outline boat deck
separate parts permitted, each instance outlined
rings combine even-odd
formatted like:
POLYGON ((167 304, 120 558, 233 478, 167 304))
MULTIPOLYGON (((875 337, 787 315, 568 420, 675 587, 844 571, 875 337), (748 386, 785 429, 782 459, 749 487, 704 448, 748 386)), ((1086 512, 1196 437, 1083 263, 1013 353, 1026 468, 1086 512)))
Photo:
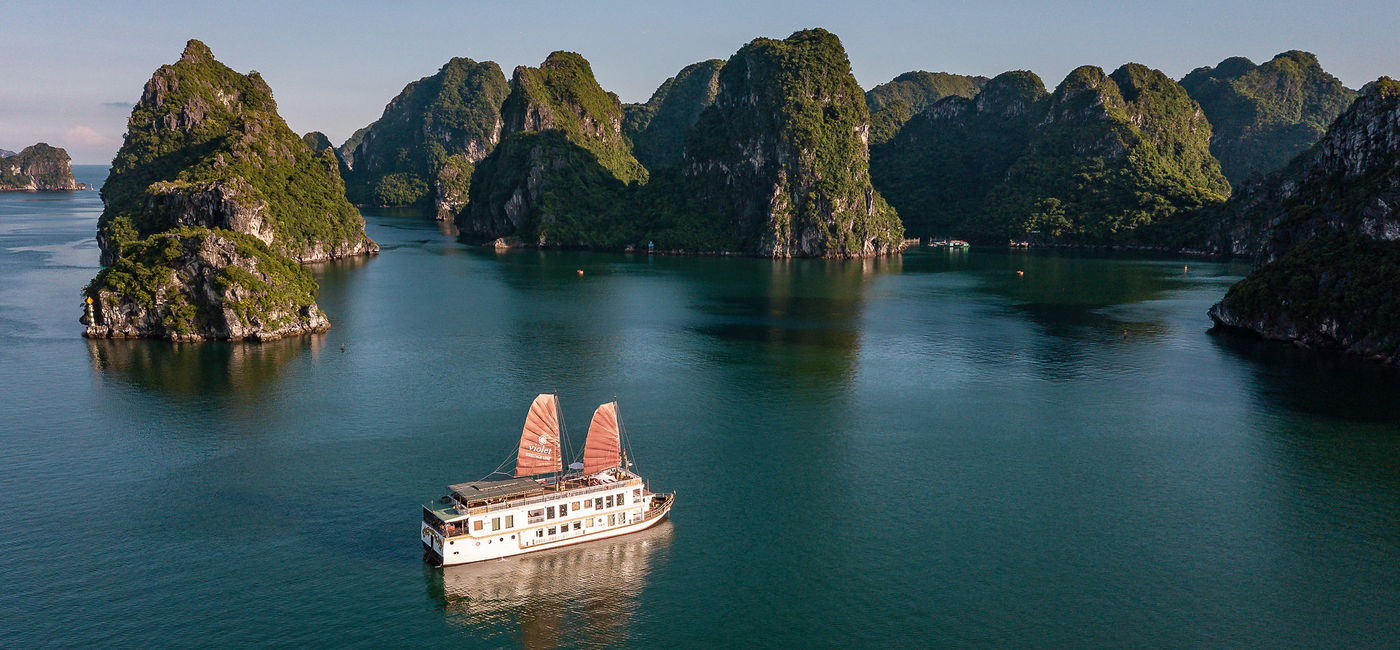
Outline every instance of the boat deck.
POLYGON ((504 481, 460 484, 449 486, 449 504, 438 500, 425 504, 425 508, 444 521, 468 515, 560 498, 566 493, 571 497, 616 488, 640 478, 629 472, 611 470, 616 473, 611 476, 612 480, 603 480, 594 475, 582 477, 574 476, 566 478, 557 487, 553 485, 541 485, 531 479, 512 479, 504 481), (477 493, 494 495, 487 498, 467 498, 468 494, 477 493), (533 483, 533 488, 525 483, 533 483))

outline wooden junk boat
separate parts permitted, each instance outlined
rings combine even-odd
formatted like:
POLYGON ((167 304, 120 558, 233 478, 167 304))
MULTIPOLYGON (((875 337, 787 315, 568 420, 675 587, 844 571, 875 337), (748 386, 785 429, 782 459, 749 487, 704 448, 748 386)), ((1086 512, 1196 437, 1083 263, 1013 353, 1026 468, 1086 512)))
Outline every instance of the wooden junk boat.
POLYGON ((439 566, 457 565, 544 550, 646 530, 666 518, 674 501, 674 493, 660 494, 649 491, 643 478, 632 471, 623 449, 616 401, 597 407, 590 424, 581 463, 572 463, 566 473, 562 464, 562 446, 557 395, 541 393, 530 406, 517 452, 514 477, 502 480, 484 480, 447 486, 448 494, 435 502, 424 506, 420 537, 427 560, 439 566))

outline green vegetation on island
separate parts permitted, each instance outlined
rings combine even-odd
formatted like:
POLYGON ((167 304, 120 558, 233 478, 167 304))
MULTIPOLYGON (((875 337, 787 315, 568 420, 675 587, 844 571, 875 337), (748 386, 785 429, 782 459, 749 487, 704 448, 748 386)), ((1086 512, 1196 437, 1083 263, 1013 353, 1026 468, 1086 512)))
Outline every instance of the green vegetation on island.
POLYGON ((499 66, 492 61, 479 62, 460 57, 449 60, 437 73, 409 84, 386 106, 380 119, 354 134, 339 150, 348 170, 345 177, 349 199, 354 203, 381 206, 432 206, 439 218, 450 218, 466 200, 469 181, 475 164, 487 156, 500 139, 502 130, 501 108, 510 90, 499 66))
POLYGON ((456 219, 464 237, 524 244, 618 249, 654 243, 660 249, 783 257, 802 256, 844 257, 883 254, 900 249, 903 231, 897 215, 870 185, 868 165, 869 112, 839 40, 824 29, 797 32, 786 40, 756 39, 722 65, 700 64, 659 90, 656 107, 633 109, 630 122, 639 134, 667 120, 666 133, 688 120, 711 86, 703 71, 718 69, 717 93, 687 132, 680 164, 649 171, 631 154, 631 140, 622 134, 622 108, 615 95, 600 89, 587 62, 575 53, 556 52, 539 68, 517 68, 503 110, 506 134, 494 152, 477 166, 467 206, 456 219))
POLYGON ((627 226, 627 184, 641 184, 649 178, 647 171, 632 155, 629 140, 621 134, 622 112, 620 101, 597 84, 588 61, 573 52, 554 52, 538 68, 516 67, 510 93, 503 106, 504 135, 495 150, 478 164, 471 181, 469 202, 457 217, 457 225, 465 236, 489 239, 508 237, 526 244, 607 247, 622 247, 638 232, 627 226))
POLYGON ((281 253, 302 262, 371 253, 376 249, 364 234, 362 217, 346 200, 335 157, 330 151, 314 152, 280 118, 270 89, 257 72, 241 75, 215 60, 205 44, 191 40, 178 62, 160 67, 146 85, 141 99, 132 110, 127 133, 102 190, 105 207, 97 225, 105 263, 111 263, 133 239, 185 225, 217 226, 254 234, 281 253))
POLYGON ((620 101, 616 95, 601 88, 595 79, 590 63, 577 53, 560 51, 552 53, 538 68, 516 67, 511 84, 511 91, 502 109, 507 133, 527 133, 553 131, 563 134, 569 141, 593 153, 599 163, 622 183, 646 182, 648 173, 632 154, 630 145, 621 132, 623 113, 620 101))
POLYGON ((686 136, 706 107, 712 104, 718 91, 719 73, 725 62, 720 60, 710 60, 689 65, 661 84, 645 104, 624 104, 623 133, 631 140, 634 156, 650 171, 680 165, 686 136))
POLYGON ((28 147, 17 153, 12 152, 0 159, 0 191, 71 191, 85 188, 73 178, 70 156, 64 149, 50 146, 46 143, 38 143, 28 147))
POLYGON ((870 184, 868 143, 870 119, 865 96, 851 72, 849 61, 839 38, 823 29, 796 32, 784 40, 758 38, 733 54, 720 73, 720 94, 702 115, 687 140, 684 170, 702 218, 729 228, 739 243, 738 251, 763 256, 849 257, 882 254, 899 250, 904 231, 898 215, 870 184))
POLYGON ((1308 241, 1257 269, 1230 288, 1223 300, 1211 309, 1210 315, 1218 324, 1249 331, 1266 338, 1293 341, 1315 348, 1336 349, 1400 365, 1400 241, 1386 241, 1353 234, 1330 234, 1308 241))
POLYGON ((1267 338, 1293 341, 1311 347, 1335 349, 1400 365, 1400 231, 1400 82, 1383 77, 1364 88, 1361 96, 1331 124, 1320 142, 1265 179, 1248 187, 1231 201, 1228 209, 1237 224, 1268 224, 1256 270, 1229 290, 1223 300, 1210 309, 1210 316, 1218 325, 1250 331, 1267 338))
POLYGON ((872 146, 888 141, 913 117, 943 98, 953 96, 971 98, 977 95, 989 80, 985 77, 960 75, 941 72, 912 71, 901 74, 889 82, 878 85, 865 93, 865 98, 870 113, 871 125, 870 142, 872 146))
POLYGON ((307 133, 302 136, 303 140, 313 152, 319 152, 327 148, 334 149, 333 145, 327 136, 323 133, 319 131, 313 131, 307 133))
POLYGON ((261 340, 328 329, 329 323, 314 302, 318 287, 308 270, 277 253, 252 236, 227 230, 190 226, 155 234, 128 245, 116 263, 101 270, 84 291, 92 300, 96 321, 88 331, 88 336, 120 338, 129 337, 158 338, 180 341, 215 340, 261 340))
POLYGON ((1296 50, 1283 53, 1258 66, 1244 57, 1229 58, 1214 67, 1200 67, 1182 79, 1181 84, 1201 106, 1214 129, 1210 148, 1220 162, 1222 170, 1232 184, 1238 185, 1254 175, 1265 174, 1281 167, 1316 142, 1335 118, 1355 100, 1356 93, 1344 87, 1338 79, 1324 71, 1313 54, 1296 50))
POLYGON ((1048 94, 1040 78, 1030 71, 1010 71, 991 79, 973 99, 960 96, 947 97, 910 119, 891 140, 871 147, 870 160, 871 174, 877 188, 898 209, 906 228, 912 235, 927 237, 968 237, 979 231, 978 222, 986 195, 1006 178, 1008 170, 1028 148, 1033 130, 1043 116, 1048 94))
POLYGON ((1195 215, 1203 208, 1223 203, 1231 190, 1209 150, 1210 124, 1182 87, 1161 72, 1136 64, 1126 64, 1108 76, 1098 67, 1086 66, 1073 70, 1047 99, 1036 76, 1021 71, 998 76, 973 100, 954 97, 937 102, 872 154, 877 183, 920 236, 954 236, 986 242, 1033 239, 1046 243, 1076 245, 1123 245, 1180 248, 1202 238, 1195 215))
POLYGON ((1203 208, 1225 202, 1231 190, 1209 148, 1211 128, 1198 106, 1177 83, 1159 71, 1129 63, 1107 76, 1096 67, 1084 66, 1072 72, 1050 98, 1046 116, 1036 128, 1029 149, 1008 172, 1007 180, 990 195, 987 205, 992 220, 984 226, 983 236, 1021 238, 1038 233, 1047 240, 1078 244, 1124 244, 1178 248, 1196 236, 1188 217, 1203 208))
POLYGON ((106 206, 97 224, 104 268, 84 292, 95 302, 96 317, 87 330, 89 336, 142 336, 182 340, 263 340, 330 326, 314 305, 316 285, 296 263, 375 253, 379 248, 365 235, 363 218, 347 201, 334 153, 326 149, 316 152, 279 117, 271 91, 256 72, 242 75, 217 62, 204 44, 191 39, 178 62, 155 71, 129 118, 127 135, 101 193, 106 206))

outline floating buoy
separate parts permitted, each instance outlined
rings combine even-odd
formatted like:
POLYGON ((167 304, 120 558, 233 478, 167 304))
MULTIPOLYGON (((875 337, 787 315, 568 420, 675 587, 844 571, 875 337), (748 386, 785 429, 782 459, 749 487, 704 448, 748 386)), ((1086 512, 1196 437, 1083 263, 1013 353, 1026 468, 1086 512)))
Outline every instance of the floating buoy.
POLYGON ((581 269, 577 270, 577 276, 582 276, 584 275, 584 271, 581 269))
POLYGON ((1026 273, 1022 270, 1018 270, 1016 273, 1018 277, 1023 277, 1026 273))

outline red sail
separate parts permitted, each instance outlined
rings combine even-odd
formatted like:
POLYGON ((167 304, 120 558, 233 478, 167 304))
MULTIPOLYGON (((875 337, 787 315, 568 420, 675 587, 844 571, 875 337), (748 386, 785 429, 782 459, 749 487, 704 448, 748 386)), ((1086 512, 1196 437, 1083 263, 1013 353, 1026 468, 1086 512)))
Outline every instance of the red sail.
POLYGON ((589 427, 584 451, 583 472, 588 474, 620 466, 622 462, 619 430, 616 409, 616 402, 601 404, 595 412, 589 427))
POLYGON ((525 423, 519 447, 515 476, 520 477, 562 471, 561 450, 561 438, 559 428, 557 397, 551 394, 540 394, 532 403, 525 423))

